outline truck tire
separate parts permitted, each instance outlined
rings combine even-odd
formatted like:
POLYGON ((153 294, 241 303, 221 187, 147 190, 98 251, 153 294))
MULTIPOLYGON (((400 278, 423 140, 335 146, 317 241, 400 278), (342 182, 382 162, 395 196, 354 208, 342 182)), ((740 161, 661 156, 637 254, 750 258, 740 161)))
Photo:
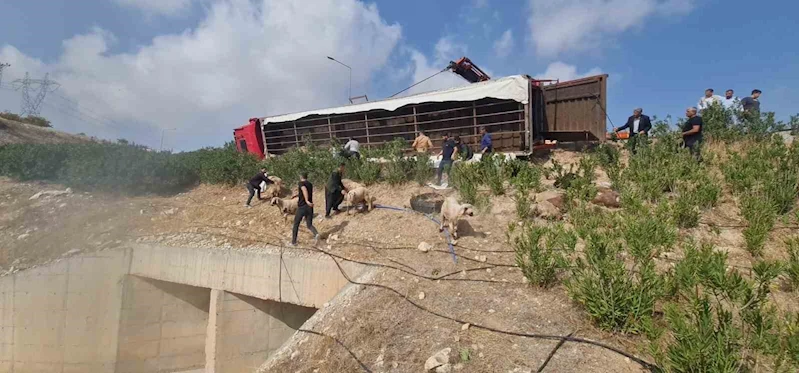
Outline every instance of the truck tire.
POLYGON ((442 195, 435 193, 425 193, 411 197, 410 202, 411 208, 416 211, 427 214, 435 214, 440 213, 444 201, 444 197, 442 195))

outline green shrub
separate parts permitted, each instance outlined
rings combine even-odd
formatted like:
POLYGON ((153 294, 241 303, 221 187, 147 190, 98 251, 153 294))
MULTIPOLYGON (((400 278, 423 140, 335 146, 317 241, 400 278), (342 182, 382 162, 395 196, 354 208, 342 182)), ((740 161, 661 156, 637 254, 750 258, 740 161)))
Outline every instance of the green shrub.
POLYGON ((479 167, 479 171, 484 184, 488 186, 493 195, 503 195, 505 192, 503 172, 503 165, 504 161, 501 157, 490 154, 485 154, 478 163, 479 167))
POLYGON ((677 240, 677 230, 668 218, 663 212, 659 211, 651 213, 647 207, 634 213, 625 213, 621 215, 618 227, 627 245, 627 249, 634 258, 645 261, 658 255, 660 251, 670 250, 677 240))
POLYGON ((410 159, 410 167, 412 175, 412 179, 417 182, 421 186, 426 185, 429 180, 433 177, 434 173, 431 160, 429 156, 425 154, 417 154, 410 159))
POLYGON ((602 329, 627 333, 637 333, 645 331, 651 325, 656 301, 662 296, 664 288, 663 280, 655 271, 654 262, 650 259, 636 260, 631 269, 627 267, 621 257, 621 246, 605 234, 594 234, 587 239, 584 259, 578 259, 571 278, 566 282, 569 295, 583 306, 589 315, 602 329))
POLYGON ((740 343, 742 337, 740 330, 733 325, 732 313, 723 310, 713 309, 707 296, 703 296, 694 301, 693 306, 685 310, 674 305, 666 306, 666 318, 673 336, 674 340, 667 348, 666 371, 681 372, 705 372, 738 373, 744 357, 740 343))
POLYGON ((547 227, 525 225, 521 233, 515 237, 513 244, 516 254, 516 262, 523 274, 531 284, 542 287, 548 287, 556 282, 559 274, 569 266, 568 254, 574 251, 577 239, 573 232, 567 230, 560 225, 553 228, 547 227))
POLYGON ((678 196, 673 206, 673 219, 680 228, 694 228, 698 226, 700 218, 699 206, 696 202, 696 197, 690 193, 683 193, 678 196))
POLYGON ((776 209, 772 201, 761 195, 753 195, 742 196, 740 202, 742 215, 748 224, 743 233, 746 245, 746 249, 754 256, 759 256, 762 252, 763 247, 770 231, 774 227, 776 216, 776 209))
POLYGON ((794 237, 789 239, 785 242, 788 250, 789 258, 786 264, 785 271, 790 287, 795 291, 799 290, 799 237, 794 237))
MULTIPOLYGON (((261 165, 257 158, 251 154, 238 152, 234 143, 230 142, 219 148, 206 148, 191 152, 178 154, 174 156, 180 161, 185 163, 198 175, 200 182, 211 184, 220 184, 235 185, 243 182, 257 173, 261 165)), ((289 177, 286 182, 298 180, 297 176, 293 178, 289 177)), ((271 168, 268 172, 276 174, 271 168)), ((277 176, 286 178, 282 174, 277 176)))
POLYGON ((87 143, 83 144, 11 144, 0 147, 0 174, 21 180, 44 180, 84 189, 111 191, 129 194, 154 193, 168 193, 182 190, 199 182, 199 177, 195 170, 176 156, 168 153, 149 152, 138 146, 109 143, 87 143))
POLYGON ((517 159, 515 159, 505 163, 505 167, 503 173, 505 179, 510 180, 510 184, 518 191, 526 193, 540 191, 541 187, 541 179, 542 173, 541 168, 529 162, 517 159))

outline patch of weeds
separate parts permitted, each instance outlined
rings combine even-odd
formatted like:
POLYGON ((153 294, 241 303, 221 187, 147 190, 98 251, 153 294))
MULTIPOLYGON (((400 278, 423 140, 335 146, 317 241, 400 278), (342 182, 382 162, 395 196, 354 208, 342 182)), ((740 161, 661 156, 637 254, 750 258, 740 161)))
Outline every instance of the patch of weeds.
POLYGON ((791 289, 795 291, 799 290, 799 237, 794 237, 785 241, 789 257, 785 267, 785 274, 791 289))
POLYGON ((612 222, 610 218, 610 214, 606 212, 597 206, 586 203, 578 203, 571 207, 569 214, 569 221, 573 224, 575 231, 580 238, 587 240, 590 234, 602 228, 608 227, 612 222))
POLYGON ((685 258, 675 266, 669 279, 669 293, 675 301, 665 306, 667 325, 670 331, 660 365, 666 371, 684 372, 688 371, 705 372, 737 372, 750 370, 753 363, 757 367, 759 357, 780 355, 784 351, 781 333, 781 327, 774 307, 767 303, 772 283, 783 271, 782 263, 773 261, 759 261, 753 265, 753 279, 746 279, 736 270, 728 268, 726 253, 715 252, 711 245, 703 245, 699 248, 689 245, 685 247, 685 258))
POLYGON ((776 209, 772 201, 761 195, 755 195, 751 194, 743 197, 740 202, 742 215, 748 224, 743 233, 746 245, 746 249, 754 256, 759 256, 762 252, 763 247, 770 231, 774 226, 776 218, 776 209))
POLYGON ((767 198, 774 203, 777 213, 781 215, 787 213, 793 209, 796 200, 799 193, 799 176, 795 171, 788 169, 775 170, 773 177, 766 179, 763 184, 763 190, 767 198))
POLYGON ((740 344, 742 337, 740 330, 733 325, 732 314, 728 311, 713 309, 707 295, 693 301, 692 307, 685 309, 672 305, 666 306, 666 317, 674 339, 668 346, 666 352, 666 361, 660 365, 667 365, 666 371, 683 372, 711 372, 730 373, 739 372, 743 356, 740 344))
POLYGON ((548 227, 526 225, 520 234, 514 238, 513 245, 516 252, 516 262, 523 274, 531 284, 542 287, 548 287, 556 282, 559 274, 570 265, 568 255, 574 251, 578 239, 573 232, 565 229, 561 224, 552 228, 548 227))
POLYGON ((516 191, 514 195, 514 199, 516 210, 517 218, 522 221, 533 217, 535 212, 532 206, 532 202, 526 193, 520 191, 516 191))
POLYGON ((565 189, 568 200, 576 200, 589 201, 595 197, 597 192, 593 182, 595 177, 594 173, 596 166, 596 160, 590 157, 582 157, 577 165, 571 164, 567 172, 565 167, 555 160, 552 161, 552 167, 545 170, 545 174, 549 177, 555 180, 554 187, 565 189))
POLYGON ((465 362, 467 362, 471 360, 471 352, 469 348, 462 348, 459 353, 460 361, 465 362))
POLYGON ((668 251, 675 243, 677 239, 677 229, 670 223, 669 219, 664 218, 661 211, 650 212, 648 208, 644 208, 634 213, 629 213, 622 214, 621 221, 619 227, 628 249, 631 255, 638 260, 645 260, 657 256, 660 252, 664 250, 668 251))
POLYGON ((489 188, 494 195, 503 195, 505 192, 503 172, 503 165, 504 161, 501 157, 495 156, 491 154, 487 154, 482 157, 478 164, 481 176, 483 181, 489 188))
POLYGON ((694 228, 698 226, 700 218, 699 204, 697 204, 695 195, 694 195, 689 192, 685 193, 681 193, 676 199, 673 206, 673 219, 680 228, 694 228))
POLYGON ((425 154, 418 154, 413 156, 410 160, 410 168, 412 175, 412 179, 417 182, 419 186, 423 186, 434 176, 434 171, 432 167, 432 163, 429 155, 425 154))
POLYGON ((651 324, 656 302, 663 294, 664 282, 656 272, 653 259, 636 260, 632 267, 628 268, 621 256, 621 246, 607 234, 595 234, 590 236, 586 243, 585 258, 577 260, 570 279, 566 283, 569 294, 576 301, 583 305, 590 317, 602 329, 627 333, 638 333, 646 330, 651 324))

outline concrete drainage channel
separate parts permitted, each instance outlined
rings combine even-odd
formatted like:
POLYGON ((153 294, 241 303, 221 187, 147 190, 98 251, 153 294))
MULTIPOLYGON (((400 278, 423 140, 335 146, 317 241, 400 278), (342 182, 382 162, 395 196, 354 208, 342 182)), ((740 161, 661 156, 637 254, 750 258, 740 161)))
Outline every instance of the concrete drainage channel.
MULTIPOLYGON (((279 249, 256 253, 221 250, 142 246, 135 246, 122 250, 102 252, 70 258, 57 263, 0 278, 0 373, 57 372, 125 373, 176 372, 254 372, 289 339, 324 304, 332 301, 348 283, 330 257, 312 253, 280 253, 279 249)), ((356 277, 367 271, 364 265, 346 262, 340 264, 349 276, 356 277)))

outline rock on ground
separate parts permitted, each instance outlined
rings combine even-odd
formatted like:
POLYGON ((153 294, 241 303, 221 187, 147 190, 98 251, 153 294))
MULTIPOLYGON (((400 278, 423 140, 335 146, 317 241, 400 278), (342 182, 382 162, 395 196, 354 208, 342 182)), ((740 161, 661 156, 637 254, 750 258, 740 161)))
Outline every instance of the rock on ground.
POLYGON ((424 366, 425 371, 428 372, 441 366, 449 363, 451 348, 448 347, 439 351, 435 354, 428 358, 424 366))

